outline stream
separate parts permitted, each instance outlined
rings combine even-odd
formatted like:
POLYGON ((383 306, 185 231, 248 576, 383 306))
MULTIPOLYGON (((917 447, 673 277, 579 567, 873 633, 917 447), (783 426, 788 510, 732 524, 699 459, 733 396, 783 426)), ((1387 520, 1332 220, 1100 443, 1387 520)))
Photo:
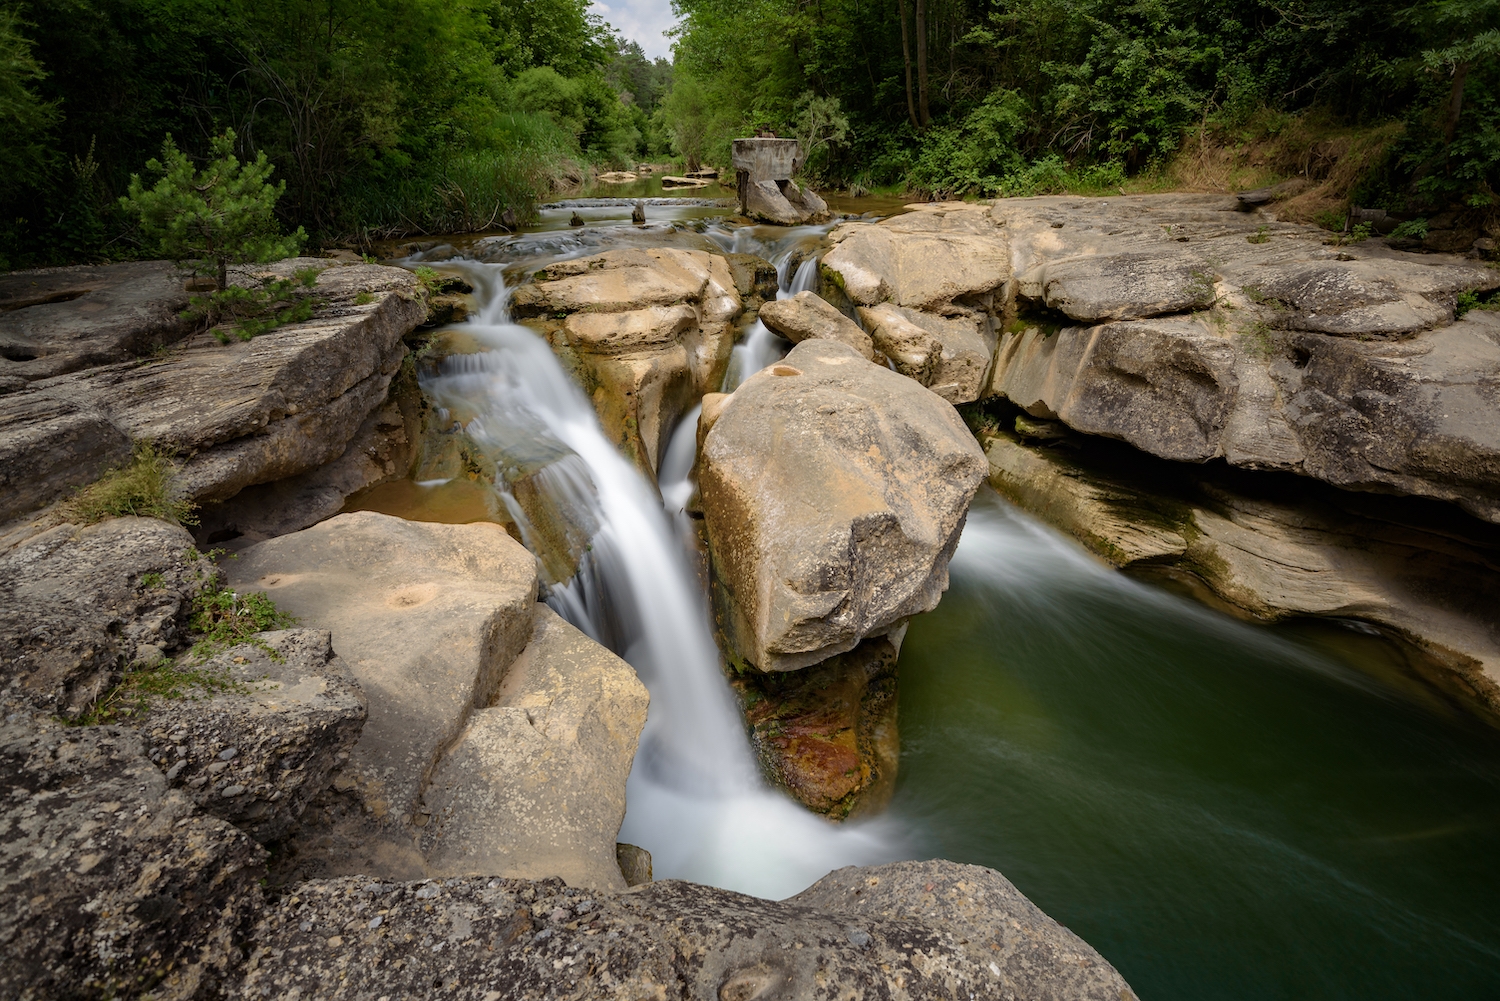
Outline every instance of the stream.
MULTIPOLYGON (((981 489, 952 565, 952 586, 936 611, 913 620, 900 659, 901 766, 891 809, 875 819, 832 826, 763 783, 714 649, 707 604, 689 558, 686 514, 697 411, 686 414, 662 454, 659 495, 605 440, 589 403, 539 336, 507 320, 507 290, 547 262, 632 244, 628 202, 550 207, 527 233, 446 246, 421 257, 470 278, 481 313, 449 334, 452 351, 421 383, 433 404, 459 415, 480 444, 525 436, 574 453, 546 485, 559 504, 587 510, 598 529, 580 575, 547 597, 555 610, 631 662, 651 692, 651 710, 630 781, 622 839, 652 852, 656 878, 684 878, 777 898, 795 893, 836 866, 935 856, 996 867, 1048 913, 1083 936, 1119 969, 1143 999, 1500 997, 1500 733, 1416 680, 1394 646, 1352 624, 1254 627, 1103 567, 1069 540, 981 489), (591 224, 582 232, 565 227, 574 210, 591 224)), ((687 198, 653 200, 647 218, 681 246, 755 253, 777 265, 783 298, 814 283, 816 244, 828 227, 723 227, 723 206, 687 198)), ((446 522, 487 517, 460 484, 405 482, 353 499, 349 507, 446 522)), ((740 336, 725 389, 778 358, 788 346, 755 321, 740 336)))

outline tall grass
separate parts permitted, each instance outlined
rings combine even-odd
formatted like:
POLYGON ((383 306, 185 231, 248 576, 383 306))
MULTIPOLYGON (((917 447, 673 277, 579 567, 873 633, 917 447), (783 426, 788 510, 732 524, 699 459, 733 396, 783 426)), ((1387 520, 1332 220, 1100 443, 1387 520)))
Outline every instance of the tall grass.
POLYGON ((543 115, 509 113, 498 116, 482 140, 470 149, 450 149, 396 177, 364 180, 346 191, 348 216, 359 221, 359 240, 442 233, 480 232, 495 229, 508 209, 522 223, 534 216, 536 203, 548 193, 564 159, 575 152, 572 137, 543 115))

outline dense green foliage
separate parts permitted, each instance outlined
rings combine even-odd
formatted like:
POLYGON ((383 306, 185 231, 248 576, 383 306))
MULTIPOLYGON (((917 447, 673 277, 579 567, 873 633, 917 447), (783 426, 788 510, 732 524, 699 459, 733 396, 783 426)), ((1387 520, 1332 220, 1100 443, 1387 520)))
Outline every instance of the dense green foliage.
POLYGON ((1400 121, 1401 138, 1389 148, 1379 200, 1390 204, 1492 198, 1500 183, 1500 0, 1268 0, 813 0, 675 0, 683 21, 677 49, 677 90, 666 102, 666 125, 681 153, 723 162, 731 138, 763 127, 794 136, 810 100, 834 101, 848 132, 808 165, 826 181, 866 186, 908 184, 937 193, 1027 193, 1064 188, 1107 189, 1129 175, 1168 163, 1189 136, 1278 120, 1273 113, 1316 111, 1322 121, 1362 127, 1400 121))
POLYGON ((1162 177, 1192 149, 1279 144, 1266 174, 1312 174, 1342 157, 1350 163, 1336 197, 1419 215, 1457 204, 1489 212, 1500 188, 1500 0, 759 0, 673 0, 681 19, 673 62, 651 60, 572 0, 0 0, 0 267, 148 253, 151 240, 118 202, 168 133, 196 164, 210 157, 213 138, 233 129, 237 160, 254 165, 263 154, 285 191, 275 210, 285 233, 304 227, 314 245, 390 235, 491 229, 510 211, 521 217, 578 163, 610 168, 668 155, 724 166, 730 139, 765 128, 803 140, 813 179, 858 190, 899 185, 939 195, 1114 190, 1134 177, 1162 177))
POLYGON ((117 201, 169 133, 193 160, 205 160, 214 137, 233 129, 236 155, 247 164, 263 154, 287 189, 276 208, 286 232, 304 226, 315 243, 373 235, 489 228, 510 208, 523 218, 569 159, 619 165, 653 153, 651 115, 671 67, 651 63, 589 13, 583 0, 0 0, 0 258, 14 265, 149 252, 117 201))

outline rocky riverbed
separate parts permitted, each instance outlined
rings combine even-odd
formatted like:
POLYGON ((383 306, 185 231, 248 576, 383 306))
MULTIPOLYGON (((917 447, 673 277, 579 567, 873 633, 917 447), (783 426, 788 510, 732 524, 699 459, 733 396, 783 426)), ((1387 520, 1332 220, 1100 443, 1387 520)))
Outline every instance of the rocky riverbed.
MULTIPOLYGON (((0 883, 18 905, 0 924, 0 983, 14 996, 248 997, 451 993, 462 997, 1129 997, 1130 989, 1106 961, 990 870, 941 861, 841 869, 779 904, 651 875, 649 855, 618 840, 637 748, 661 748, 623 626, 612 653, 594 592, 604 516, 575 442, 423 396, 418 381, 456 348, 430 342, 428 294, 405 269, 303 258, 265 272, 320 266, 314 318, 227 346, 175 319, 187 293, 167 265, 139 264, 10 275, 0 280, 0 521, 0 658, 7 785, 0 883), (151 518, 72 524, 66 498, 146 440, 176 456, 173 495, 202 506, 197 533, 151 518), (409 478, 471 484, 488 514, 449 525, 341 509, 351 495, 409 478), (202 596, 264 593, 297 623, 194 653, 202 596), (168 663, 198 698, 156 697, 98 723, 131 675, 168 663), (219 542, 238 551, 220 566, 199 553, 219 542)), ((661 492, 675 426, 700 407, 684 523, 700 544, 717 637, 762 772, 806 806, 837 819, 878 812, 893 787, 899 752, 895 663, 909 621, 938 604, 970 503, 984 480, 1121 567, 1171 576, 1248 615, 1359 618, 1421 649, 1435 681, 1480 705, 1500 709, 1500 538, 1500 313, 1456 307, 1500 288, 1500 272, 1469 259, 1342 245, 1221 196, 1169 196, 925 204, 883 221, 847 220, 826 233, 817 290, 778 300, 763 260, 667 232, 604 253, 548 262, 510 293, 509 312, 540 336, 586 396, 607 442, 661 492), (797 344, 786 357, 719 394, 736 340, 755 319, 797 344)))

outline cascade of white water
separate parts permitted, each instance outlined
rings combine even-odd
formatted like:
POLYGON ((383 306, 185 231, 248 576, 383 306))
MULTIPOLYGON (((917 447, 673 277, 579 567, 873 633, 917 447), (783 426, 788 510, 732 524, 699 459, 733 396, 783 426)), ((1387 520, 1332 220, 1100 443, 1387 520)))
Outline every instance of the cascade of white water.
MULTIPOLYGON (((734 349, 723 386, 724 392, 731 392, 752 375, 783 357, 789 348, 789 343, 771 331, 757 318, 741 342, 734 349)), ((793 251, 788 249, 773 259, 778 277, 777 300, 787 299, 803 291, 812 290, 816 284, 818 257, 810 255, 801 261, 793 275, 789 275, 793 251)))
MULTIPOLYGON (((773 898, 796 892, 837 866, 887 861, 902 854, 890 820, 832 825, 767 787, 760 776, 713 641, 705 599, 691 573, 682 544, 646 479, 605 439, 591 405, 538 335, 507 320, 504 282, 498 267, 464 262, 483 305, 465 330, 490 350, 449 357, 423 385, 436 401, 459 403, 471 414, 470 433, 482 439, 503 427, 553 441, 575 453, 587 476, 557 475, 544 482, 562 504, 590 510, 599 526, 584 568, 567 586, 553 588, 548 602, 573 623, 612 647, 634 666, 651 693, 651 708, 627 790, 628 810, 620 838, 652 852, 656 876, 685 878, 773 898)), ((686 416, 662 457, 661 489, 676 514, 687 501, 697 413, 686 416)), ((794 284, 817 265, 800 268, 794 284)))

